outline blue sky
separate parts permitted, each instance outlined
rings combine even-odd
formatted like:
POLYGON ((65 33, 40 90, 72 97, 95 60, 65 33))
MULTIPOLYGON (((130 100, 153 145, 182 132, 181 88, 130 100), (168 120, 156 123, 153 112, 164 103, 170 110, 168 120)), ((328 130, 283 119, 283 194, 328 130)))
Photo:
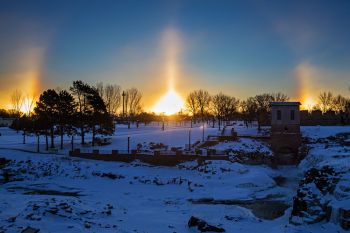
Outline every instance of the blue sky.
POLYGON ((220 91, 242 98, 264 92, 283 91, 296 100, 302 100, 305 95, 315 99, 320 91, 327 90, 349 96, 347 87, 350 83, 350 69, 348 65, 350 61, 350 1, 213 1, 153 1, 149 0, 129 1, 6 1, 2 0, 0 10, 0 55, 0 74, 2 98, 6 102, 5 93, 20 88, 26 89, 31 88, 38 92, 45 88, 58 86, 67 88, 73 80, 81 79, 93 84, 99 81, 119 84, 124 88, 135 86, 144 92, 146 107, 152 105, 156 99, 166 91, 167 78, 161 70, 164 65, 162 54, 164 49, 161 45, 164 32, 170 29, 176 33, 181 53, 177 59, 179 72, 176 82, 176 89, 183 97, 191 90, 201 88, 207 89, 214 94, 220 91))

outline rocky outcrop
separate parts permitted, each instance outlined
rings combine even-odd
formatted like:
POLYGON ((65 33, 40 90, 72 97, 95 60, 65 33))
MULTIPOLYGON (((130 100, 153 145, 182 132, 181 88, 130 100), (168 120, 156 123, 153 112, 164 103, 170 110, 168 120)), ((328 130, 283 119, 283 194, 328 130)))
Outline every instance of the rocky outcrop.
POLYGON ((332 195, 337 184, 339 180, 339 173, 336 172, 335 169, 329 166, 325 166, 321 168, 312 168, 306 172, 304 179, 300 181, 299 187, 293 201, 293 207, 290 219, 290 222, 294 224, 300 224, 304 223, 311 224, 319 222, 325 220, 329 220, 332 210, 331 206, 329 206, 329 201, 328 194, 332 195))

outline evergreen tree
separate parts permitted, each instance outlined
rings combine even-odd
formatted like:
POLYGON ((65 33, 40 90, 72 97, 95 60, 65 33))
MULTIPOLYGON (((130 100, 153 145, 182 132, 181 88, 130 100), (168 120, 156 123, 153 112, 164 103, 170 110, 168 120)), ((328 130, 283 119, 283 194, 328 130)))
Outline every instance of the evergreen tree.
POLYGON ((64 90, 63 90, 59 92, 58 97, 57 109, 58 115, 58 123, 60 127, 60 133, 61 141, 60 146, 62 150, 63 148, 63 139, 64 133, 71 129, 74 122, 75 105, 73 96, 71 94, 64 90))
POLYGON ((51 89, 45 91, 41 94, 39 99, 34 110, 34 111, 42 120, 46 120, 50 130, 51 144, 50 148, 54 148, 54 127, 57 122, 58 112, 58 108, 59 96, 55 90, 51 89))

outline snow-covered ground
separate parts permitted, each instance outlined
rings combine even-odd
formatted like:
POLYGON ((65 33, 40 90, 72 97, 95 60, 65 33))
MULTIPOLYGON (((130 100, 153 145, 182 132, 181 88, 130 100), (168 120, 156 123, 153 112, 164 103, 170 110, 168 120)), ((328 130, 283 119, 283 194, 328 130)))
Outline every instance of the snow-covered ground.
MULTIPOLYGON (((283 216, 272 220, 262 217, 272 211, 271 206, 262 211, 259 206, 198 204, 192 203, 189 199, 226 200, 270 200, 291 205, 297 188, 297 182, 307 168, 325 163, 347 167, 349 154, 337 145, 324 149, 325 145, 316 142, 309 155, 298 167, 292 166, 275 169, 265 166, 251 166, 225 161, 216 161, 200 164, 189 162, 173 167, 157 167, 137 162, 129 163, 94 161, 67 157, 66 152, 69 148, 70 138, 66 138, 65 149, 59 155, 25 152, 36 150, 36 137, 28 137, 25 146, 21 142, 21 135, 7 128, 0 128, 0 158, 5 158, 11 161, 5 165, 0 165, 1 173, 7 173, 8 182, 0 183, 0 232, 19 232, 28 225, 44 232, 146 232, 154 233, 179 232, 196 232, 186 226, 190 216, 196 216, 215 226, 221 226, 228 232, 340 232, 344 231, 337 224, 323 222, 318 224, 296 226, 289 223, 291 208, 287 209, 283 216), (278 182, 277 177, 285 177, 285 182, 278 182)), ((163 143, 171 146, 184 146, 188 141, 188 127, 168 126, 163 132, 160 125, 145 126, 128 130, 125 126, 118 126, 116 133, 112 138, 112 144, 101 148, 106 149, 123 149, 127 144, 126 140, 129 135, 133 146, 143 142, 163 143)), ((218 144, 220 148, 233 148, 245 151, 260 150, 269 151, 268 145, 256 139, 243 138, 238 141, 218 144)), ((303 127, 302 132, 315 140, 342 132, 350 132, 350 127, 319 127, 303 127)), ((258 133, 256 127, 246 128, 237 124, 234 129, 241 135, 253 135, 258 133)), ((198 126, 191 130, 192 142, 201 139, 202 129, 198 126)), ((206 135, 218 133, 218 129, 209 127, 205 129, 206 135)), ((348 205, 348 200, 339 200, 339 206, 343 201, 348 205)), ((60 142, 57 137, 56 146, 60 142)), ((40 150, 44 151, 43 143, 40 150)), ((45 138, 40 138, 42 144, 45 138)), ((77 137, 76 146, 79 142, 77 137)))
MULTIPOLYGON (((152 142, 157 143, 162 143, 171 147, 180 147, 185 148, 185 145, 189 143, 189 141, 193 144, 202 140, 203 129, 201 124, 194 125, 190 130, 190 123, 181 126, 172 124, 166 125, 164 132, 162 129, 162 125, 157 123, 153 123, 146 126, 140 124, 139 129, 133 124, 129 130, 126 125, 117 125, 114 135, 108 136, 112 141, 111 145, 103 146, 95 146, 94 149, 111 150, 127 150, 128 141, 128 137, 130 137, 130 149, 136 149, 138 144, 146 145, 152 142)), ((13 148, 37 152, 37 137, 33 135, 26 136, 26 144, 23 145, 23 139, 22 132, 17 132, 7 128, 0 128, 0 132, 3 136, 0 139, 0 148, 7 149, 13 148)), ((238 122, 233 126, 238 135, 250 136, 263 134, 265 131, 258 132, 257 128, 255 124, 247 128, 240 122, 238 122)), ((217 135, 221 133, 217 127, 214 128, 210 125, 205 125, 204 130, 204 134, 205 138, 210 135, 217 135)), ((68 152, 71 148, 71 137, 64 136, 64 149, 57 152, 60 154, 68 154, 68 152)), ((74 136, 74 148, 92 149, 91 145, 80 146, 80 136, 74 136)), ((45 137, 41 135, 39 140, 40 146, 40 151, 45 153, 45 137)), ((60 137, 56 136, 55 139, 55 144, 56 148, 59 148, 60 142, 60 137)), ((86 134, 85 142, 91 142, 92 137, 91 134, 86 134)), ((229 126, 225 131, 230 132, 232 126, 229 126)))

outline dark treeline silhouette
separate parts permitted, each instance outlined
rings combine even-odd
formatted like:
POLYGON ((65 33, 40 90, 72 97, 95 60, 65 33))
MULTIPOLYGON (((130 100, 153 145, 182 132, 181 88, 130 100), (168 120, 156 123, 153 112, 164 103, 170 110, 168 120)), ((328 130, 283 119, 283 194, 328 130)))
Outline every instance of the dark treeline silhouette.
POLYGON ((89 132, 92 133, 92 144, 94 147, 96 134, 104 135, 108 135, 112 134, 114 130, 113 119, 113 115, 108 113, 106 104, 99 93, 97 88, 81 81, 74 81, 69 91, 63 90, 58 91, 53 89, 49 89, 43 92, 36 103, 33 113, 29 114, 23 114, 12 123, 12 128, 23 131, 23 144, 25 140, 26 133, 30 132, 38 135, 45 135, 46 141, 46 149, 48 150, 49 146, 48 139, 50 136, 50 147, 55 149, 55 136, 60 134, 60 148, 63 149, 63 141, 64 135, 79 135, 81 138, 81 143, 85 145, 85 133, 89 132))
POLYGON ((231 120, 240 119, 244 120, 247 125, 256 119, 258 122, 259 128, 266 115, 270 110, 270 103, 273 101, 281 102, 282 101, 287 101, 290 99, 287 95, 280 93, 271 93, 273 94, 266 93, 247 98, 246 100, 241 101, 234 97, 221 93, 214 95, 210 95, 206 90, 197 90, 190 93, 189 94, 186 99, 186 108, 191 117, 191 121, 201 120, 202 121, 211 119, 214 125, 216 120, 220 130, 222 125, 231 120))
MULTIPOLYGON (((64 135, 72 136, 77 135, 81 137, 81 143, 85 145, 85 133, 92 133, 92 143, 94 147, 97 135, 110 135, 115 131, 114 123, 127 124, 129 129, 132 123, 136 123, 136 128, 141 123, 148 124, 152 122, 164 122, 173 121, 180 125, 190 120, 192 128, 193 123, 206 123, 214 127, 217 122, 219 130, 231 120, 243 120, 247 128, 253 121, 257 121, 259 130, 261 125, 268 124, 268 118, 271 102, 289 101, 289 97, 282 93, 263 93, 243 100, 221 93, 211 95, 208 91, 200 89, 190 92, 186 97, 185 110, 171 116, 167 116, 144 112, 141 105, 142 95, 138 89, 132 88, 122 91, 118 85, 98 83, 95 87, 80 81, 74 81, 69 91, 49 89, 42 93, 36 103, 34 111, 22 112, 23 102, 23 95, 17 90, 11 95, 12 105, 12 110, 0 110, 0 117, 15 119, 11 127, 19 131, 23 131, 23 143, 26 142, 26 133, 34 133, 38 135, 45 135, 47 150, 49 146, 49 138, 51 148, 55 148, 55 136, 60 135, 60 148, 63 148, 63 141, 64 135)), ((324 92, 319 95, 318 103, 312 108, 323 113, 332 112, 350 117, 350 99, 339 95, 334 95, 330 92, 324 92)), ((32 107, 34 99, 27 101, 28 109, 32 107)))
MULTIPOLYGON (((195 122, 207 120, 207 121, 211 120, 214 126, 216 120, 218 123, 219 129, 227 122, 239 119, 244 121, 247 126, 254 121, 257 121, 259 130, 262 124, 268 124, 269 120, 270 104, 272 102, 280 102, 289 101, 289 97, 281 92, 275 93, 265 93, 250 97, 244 100, 240 100, 232 96, 226 95, 220 92, 219 94, 211 95, 206 90, 197 90, 189 93, 186 99, 186 110, 190 117, 192 127, 192 122, 195 122)), ((330 92, 324 92, 319 95, 318 103, 314 106, 312 110, 319 110, 324 113, 331 112, 335 112, 335 114, 340 114, 345 115, 350 119, 350 99, 339 95, 334 95, 330 92)))
POLYGON ((321 110, 323 114, 324 113, 331 111, 333 111, 337 113, 349 113, 350 111, 350 98, 343 97, 342 95, 338 95, 334 96, 332 92, 328 91, 329 92, 323 92, 319 95, 317 104, 313 107, 313 110, 321 110))

